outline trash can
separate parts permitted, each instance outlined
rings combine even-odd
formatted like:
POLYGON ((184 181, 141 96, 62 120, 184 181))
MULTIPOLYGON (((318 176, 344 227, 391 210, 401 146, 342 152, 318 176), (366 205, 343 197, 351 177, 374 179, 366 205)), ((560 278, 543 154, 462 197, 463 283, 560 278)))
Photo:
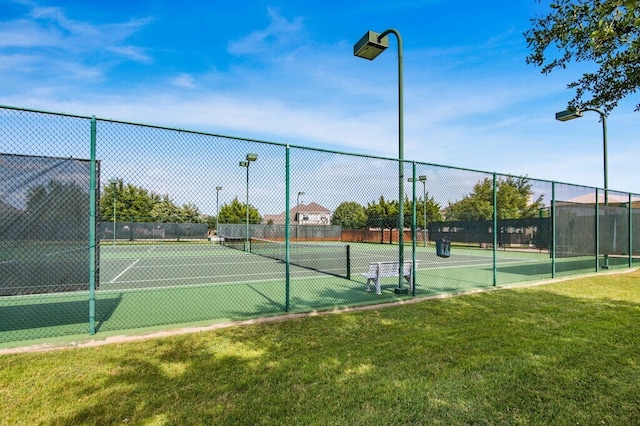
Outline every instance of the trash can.
POLYGON ((450 257, 450 240, 445 238, 441 238, 436 240, 436 252, 437 256, 441 257, 446 258, 450 257))

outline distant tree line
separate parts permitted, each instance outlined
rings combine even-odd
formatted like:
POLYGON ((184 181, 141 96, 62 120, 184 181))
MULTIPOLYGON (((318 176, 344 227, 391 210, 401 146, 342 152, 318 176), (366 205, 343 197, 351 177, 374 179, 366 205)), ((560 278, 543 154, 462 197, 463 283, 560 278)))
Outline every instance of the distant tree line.
POLYGON ((205 221, 197 206, 190 203, 179 206, 172 201, 167 194, 161 195, 155 193, 131 184, 125 184, 121 178, 111 183, 104 185, 100 199, 100 217, 102 221, 113 221, 114 213, 114 200, 116 220, 123 220, 145 222, 181 223, 200 223, 205 221))
MULTIPOLYGON (((115 199, 115 213, 118 220, 128 220, 144 222, 198 223, 207 222, 210 229, 215 229, 216 217, 203 215, 194 204, 189 203, 179 206, 167 195, 163 196, 131 184, 126 184, 121 180, 104 185, 100 202, 101 221, 113 221, 115 199)), ((475 184, 472 191, 456 202, 450 202, 445 208, 428 195, 416 199, 416 219, 418 228, 424 229, 429 222, 440 221, 475 220, 485 220, 493 218, 493 179, 485 178, 475 184)), ((369 203, 365 206, 353 201, 342 202, 335 210, 331 218, 331 225, 339 225, 347 229, 360 229, 375 228, 390 229, 397 228, 399 205, 397 200, 387 200, 381 195, 378 200, 369 203)), ((543 207, 542 195, 534 200, 532 186, 527 178, 506 177, 498 179, 496 183, 498 218, 503 219, 536 218, 543 207)), ((219 223, 245 223, 247 219, 247 205, 239 201, 236 196, 230 203, 222 205, 219 210, 219 223)), ((404 201, 404 227, 411 228, 412 212, 412 201, 406 196, 404 201)), ((257 224, 262 222, 262 217, 256 207, 248 205, 249 223, 257 224)), ((40 193, 35 189, 33 194, 40 193)))
MULTIPOLYGON (((493 179, 485 178, 474 185, 472 192, 466 195, 457 202, 451 202, 444 208, 426 193, 426 198, 418 198, 416 202, 416 216, 417 228, 425 229, 425 215, 427 224, 430 222, 492 219, 494 214, 493 201, 493 179)), ((398 202, 394 200, 388 201, 382 195, 378 200, 370 203, 365 206, 352 201, 341 203, 335 210, 331 219, 331 223, 349 229, 380 228, 385 229, 398 228, 398 202)), ((538 217, 544 205, 542 201, 543 195, 534 200, 532 186, 527 178, 506 177, 496 180, 497 213, 499 219, 513 219, 538 217)), ((412 201, 405 197, 404 204, 404 226, 409 229, 412 219, 412 201)))
MULTIPOLYGON (((135 185, 124 183, 122 179, 118 179, 103 186, 100 202, 100 215, 101 221, 113 221, 114 213, 114 201, 116 220, 123 221, 173 223, 207 223, 210 229, 215 229, 216 217, 203 215, 195 204, 189 203, 178 206, 167 194, 161 195, 135 185)), ((222 205, 219 210, 219 223, 246 223, 246 204, 240 203, 236 197, 231 203, 222 205)), ((262 218, 255 207, 249 205, 249 223, 260 223, 262 218)))
MULTIPOLYGON (((377 201, 373 201, 364 206, 356 202, 351 201, 341 203, 334 212, 331 218, 331 225, 340 225, 344 228, 349 229, 358 229, 375 228, 390 229, 398 227, 398 220, 399 204, 397 200, 387 200, 381 195, 377 201)), ((441 219, 440 206, 433 199, 427 196, 426 203, 427 221, 435 221, 441 219)), ((425 202, 424 198, 418 198, 416 202, 417 226, 421 228, 424 226, 424 222, 425 202)), ((411 227, 412 209, 412 201, 405 197, 404 204, 404 227, 411 227)))

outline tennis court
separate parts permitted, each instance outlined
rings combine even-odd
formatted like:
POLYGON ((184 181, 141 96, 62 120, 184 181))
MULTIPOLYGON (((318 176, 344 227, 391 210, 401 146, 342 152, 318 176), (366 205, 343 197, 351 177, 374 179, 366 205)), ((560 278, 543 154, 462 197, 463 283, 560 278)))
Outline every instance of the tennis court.
MULTIPOLYGON (((105 244, 101 247, 100 272, 100 292, 127 291, 143 289, 164 289, 175 287, 197 286, 201 287, 276 282, 283 282, 285 278, 285 265, 281 259, 267 257, 262 250, 257 254, 231 249, 222 245, 206 243, 150 243, 112 246, 105 244)), ((416 278, 418 292, 437 284, 430 281, 446 278, 450 281, 467 282, 466 275, 474 275, 473 283, 483 282, 492 285, 493 261, 493 250, 455 247, 450 258, 437 257, 433 246, 416 248, 417 273, 416 278), (487 274, 487 279, 483 280, 477 274, 487 274)), ((366 272, 369 262, 395 261, 398 257, 398 247, 391 245, 379 245, 363 243, 350 243, 350 274, 351 287, 358 288, 364 280, 360 273, 366 272)), ((540 274, 550 275, 551 262, 548 253, 536 251, 506 251, 497 253, 496 260, 498 272, 511 269, 538 269, 540 274)), ((319 272, 317 267, 302 267, 292 263, 290 273, 292 281, 333 283, 337 272, 319 272)), ((316 243, 311 253, 317 264, 338 262, 333 249, 336 245, 328 242, 326 253, 323 253, 323 243, 316 243)), ((411 247, 405 247, 404 260, 412 260, 411 247)), ((397 284, 397 279, 389 278, 389 285, 397 284)), ((593 263, 593 259, 588 257, 587 262, 593 263)), ((577 259, 564 259, 570 261, 575 263, 577 259)), ((293 252, 297 244, 292 243, 293 252)), ((343 264, 348 259, 341 259, 343 264)))
MULTIPOLYGON (((411 297, 395 294, 398 277, 382 278, 382 295, 364 291, 366 280, 361 274, 367 271, 370 262, 398 261, 398 246, 363 243, 350 243, 347 253, 336 243, 314 243, 306 254, 316 262, 309 267, 290 264, 287 296, 286 264, 280 259, 281 254, 265 254, 267 244, 261 243, 257 254, 203 241, 181 242, 155 242, 121 244, 103 243, 100 248, 99 287, 96 291, 96 329, 101 332, 189 323, 235 320, 280 314, 286 311, 301 312, 380 303, 411 297), (338 269, 321 272, 313 265, 337 265, 342 265, 338 269), (350 279, 339 276, 345 267, 349 270, 350 279)), ((24 332, 36 330, 39 338, 87 333, 88 309, 88 292, 84 290, 49 294, 0 297, 0 330, 3 342, 16 341, 24 332)), ((493 287, 494 262, 493 250, 470 247, 453 247, 449 258, 437 257, 434 246, 416 247, 415 256, 417 266, 415 296, 426 296, 493 287)), ((495 261, 497 285, 519 283, 551 277, 551 260, 547 252, 532 251, 497 251, 495 261)), ((593 272, 594 257, 560 259, 555 263, 558 270, 593 272)), ((404 260, 411 260, 414 256, 411 246, 406 246, 404 260)), ((292 253, 296 253, 296 244, 292 243, 292 253)), ((300 261, 297 254, 292 261, 300 261)))
MULTIPOLYGON (((215 320, 222 321, 280 314, 286 310, 286 266, 282 261, 206 242, 155 242, 130 244, 102 245, 100 251, 100 284, 96 294, 96 324, 98 332, 215 320)), ((360 274, 368 269, 368 262, 393 261, 397 259, 397 246, 356 243, 350 245, 350 280, 296 265, 290 265, 290 312, 301 312, 386 302, 407 297, 393 293, 399 279, 392 277, 382 279, 382 295, 364 291, 366 279, 360 274)), ((14 296, 0 298, 2 317, 0 324, 3 342, 16 340, 16 335, 35 328, 39 337, 86 333, 88 313, 87 290, 54 294, 14 296)), ((422 296, 461 291, 492 285, 493 258, 490 250, 454 248, 451 257, 445 259, 437 257, 432 247, 417 247, 416 295, 422 296)), ((541 274, 549 270, 548 253, 500 253, 497 259, 498 268, 538 267, 541 274)), ((322 244, 315 244, 314 257, 322 257, 322 244)), ((412 259, 412 250, 407 246, 404 259, 412 259)))

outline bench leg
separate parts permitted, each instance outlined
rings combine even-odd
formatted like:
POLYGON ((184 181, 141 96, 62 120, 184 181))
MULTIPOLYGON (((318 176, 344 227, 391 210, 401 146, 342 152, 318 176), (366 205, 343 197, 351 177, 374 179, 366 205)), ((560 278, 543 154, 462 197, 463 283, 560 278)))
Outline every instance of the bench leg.
POLYGON ((370 284, 370 282, 374 279, 370 278, 367 278, 366 286, 365 291, 369 292, 371 291, 370 284))
POLYGON ((412 273, 409 273, 409 275, 406 275, 402 277, 406 280, 410 291, 413 291, 413 280, 412 273))
POLYGON ((380 279, 379 275, 377 276, 376 277, 376 283, 375 281, 376 293, 377 295, 381 295, 382 294, 381 292, 380 279))

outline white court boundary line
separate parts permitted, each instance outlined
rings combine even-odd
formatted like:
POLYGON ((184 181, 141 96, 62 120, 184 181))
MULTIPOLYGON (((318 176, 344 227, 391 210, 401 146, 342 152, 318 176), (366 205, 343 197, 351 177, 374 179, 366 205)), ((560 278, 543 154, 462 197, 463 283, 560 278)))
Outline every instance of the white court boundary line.
POLYGON ((110 284, 115 283, 115 281, 123 275, 130 269, 136 265, 141 259, 136 259, 135 261, 126 268, 119 274, 110 281, 109 282, 110 284))
MULTIPOLYGON (((142 258, 138 258, 130 265, 126 268, 119 274, 111 280, 108 284, 112 284, 116 282, 116 280, 126 273, 129 270, 137 264, 141 259, 142 258)), ((147 254, 155 249, 155 246, 151 246, 147 251, 147 254)))
MULTIPOLYGON (((208 282, 195 284, 173 285, 148 287, 130 288, 100 289, 99 294, 118 293, 126 293, 133 292, 152 291, 172 289, 192 288, 205 287, 231 286, 251 284, 285 283, 284 275, 282 278, 261 279, 241 281, 208 282)), ((291 277, 292 281, 327 278, 326 274, 316 275, 298 277, 291 277)), ((162 281, 162 279, 158 280, 153 280, 135 281, 137 282, 158 281, 162 281)), ((236 277, 239 275, 226 275, 226 277, 236 277)), ((176 281, 173 279, 167 279, 167 281, 176 281)), ((212 278, 210 277, 196 277, 199 278, 212 278)), ((296 271, 300 273, 304 271, 296 271)), ((251 274, 254 275, 261 275, 259 274, 251 274)))

